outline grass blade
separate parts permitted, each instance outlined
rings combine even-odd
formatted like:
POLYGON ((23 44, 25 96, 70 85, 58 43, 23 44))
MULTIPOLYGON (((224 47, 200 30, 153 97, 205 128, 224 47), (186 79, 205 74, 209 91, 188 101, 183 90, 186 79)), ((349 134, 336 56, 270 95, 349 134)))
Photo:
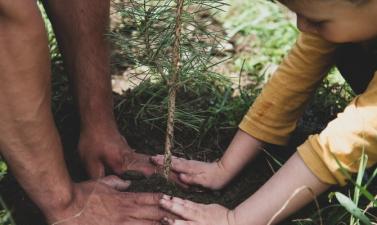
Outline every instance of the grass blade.
POLYGON ((360 220, 361 223, 365 225, 372 225, 372 224, 367 216, 364 215, 362 211, 358 208, 352 200, 343 194, 339 192, 336 192, 335 195, 340 204, 350 213, 355 217, 360 220))

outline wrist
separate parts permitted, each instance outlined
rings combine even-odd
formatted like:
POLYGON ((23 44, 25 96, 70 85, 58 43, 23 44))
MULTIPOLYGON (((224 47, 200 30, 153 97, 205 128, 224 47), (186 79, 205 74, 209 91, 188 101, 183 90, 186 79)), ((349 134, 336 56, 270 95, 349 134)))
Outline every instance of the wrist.
POLYGON ((224 163, 222 159, 219 160, 215 162, 215 163, 218 170, 219 171, 218 174, 220 174, 226 182, 228 182, 233 178, 234 174, 235 173, 231 171, 224 163))
POLYGON ((59 186, 56 193, 45 193, 47 194, 40 199, 42 200, 37 200, 36 202, 49 222, 53 222, 65 217, 67 209, 71 207, 75 201, 77 197, 77 186, 72 182, 67 186, 63 187, 59 186))
POLYGON ((105 138, 110 136, 119 134, 119 131, 117 125, 115 121, 111 119, 97 119, 96 122, 90 121, 88 122, 82 121, 80 125, 80 138, 81 136, 96 137, 105 138))
POLYGON ((212 163, 212 167, 213 169, 211 173, 211 177, 216 177, 215 181, 212 184, 211 189, 218 190, 223 188, 231 181, 233 177, 231 173, 226 169, 221 161, 222 160, 219 160, 212 163))

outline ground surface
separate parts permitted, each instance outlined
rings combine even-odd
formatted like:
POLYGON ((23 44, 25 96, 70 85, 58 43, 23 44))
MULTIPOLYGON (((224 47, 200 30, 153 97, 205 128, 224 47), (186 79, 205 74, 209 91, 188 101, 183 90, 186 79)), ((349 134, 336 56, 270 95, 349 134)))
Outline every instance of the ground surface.
MULTIPOLYGON (((223 190, 214 192, 210 191, 198 192, 183 190, 172 184, 168 183, 162 178, 158 176, 154 176, 148 179, 135 180, 129 191, 144 192, 161 192, 193 200, 198 202, 209 203, 216 202, 231 208, 234 207, 245 199, 258 189, 273 173, 277 166, 266 154, 262 154, 244 170, 242 174, 238 177, 227 187, 223 190)), ((15 180, 13 176, 9 173, 0 184, 0 193, 8 204, 18 225, 45 225, 43 218, 39 211, 27 197, 15 180)), ((81 180, 86 178, 75 151, 78 134, 77 115, 72 105, 65 105, 63 110, 61 110, 61 115, 57 115, 56 120, 58 122, 64 145, 66 152, 66 159, 71 173, 75 180, 81 180)), ((135 149, 143 149, 142 152, 150 154, 162 152, 162 141, 155 138, 157 136, 155 131, 145 131, 150 132, 148 136, 141 136, 137 134, 138 129, 134 127, 129 127, 124 132, 130 143, 135 149), (147 141, 144 137, 150 137, 147 141)), ((285 159, 293 152, 286 149, 281 149, 271 146, 268 151, 280 159, 285 159)), ((307 210, 300 213, 294 218, 305 218, 316 210, 310 206, 307 210)), ((233 130, 223 137, 224 141, 228 142, 232 136, 235 130, 233 130)), ((206 157, 211 158, 217 157, 208 152, 206 157)))

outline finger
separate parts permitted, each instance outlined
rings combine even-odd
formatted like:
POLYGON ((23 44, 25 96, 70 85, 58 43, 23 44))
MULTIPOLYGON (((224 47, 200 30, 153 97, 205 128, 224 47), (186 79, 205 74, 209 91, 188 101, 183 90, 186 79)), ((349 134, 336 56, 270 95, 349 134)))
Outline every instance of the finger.
POLYGON ((172 160, 171 166, 172 170, 181 173, 187 173, 192 174, 197 173, 198 168, 197 167, 196 162, 198 161, 188 160, 181 158, 173 157, 172 160))
POLYGON ((175 203, 180 204, 186 207, 190 206, 188 203, 190 202, 183 199, 176 197, 174 197, 170 200, 175 203))
POLYGON ((201 204, 196 203, 189 200, 183 199, 176 197, 174 197, 170 200, 173 201, 175 203, 180 204, 188 208, 196 210, 200 208, 201 206, 201 204))
POLYGON ((170 225, 194 225, 194 224, 188 221, 181 220, 177 220, 169 219, 165 218, 167 219, 162 220, 166 223, 170 225))
POLYGON ((191 221, 177 220, 170 219, 166 219, 163 221, 170 225, 195 225, 197 224, 191 221))
POLYGON ((166 156, 162 155, 158 155, 150 157, 151 162, 158 166, 162 166, 160 167, 164 166, 164 157, 166 156))
POLYGON ((103 165, 101 161, 97 160, 91 160, 87 162, 86 167, 88 174, 90 177, 95 179, 100 178, 105 176, 105 170, 103 165))
POLYGON ((176 203, 180 204, 185 205, 185 200, 178 197, 172 197, 168 195, 164 195, 163 194, 162 199, 172 201, 175 203, 176 203))
POLYGON ((131 183, 132 182, 124 180, 119 178, 120 177, 114 176, 109 176, 102 178, 98 181, 115 189, 116 190, 120 191, 124 191, 130 187, 131 183))
POLYGON ((198 213, 196 209, 188 207, 185 205, 180 204, 175 202, 171 200, 161 199, 160 202, 160 206, 169 211, 187 220, 193 220, 197 217, 198 213))
POLYGON ((180 175, 179 173, 179 178, 183 183, 191 185, 198 185, 205 186, 205 181, 201 175, 192 174, 188 174, 182 173, 180 175))
POLYGON ((125 162, 123 166, 124 171, 137 171, 144 175, 144 176, 148 177, 156 173, 157 169, 156 165, 152 162, 149 156, 143 154, 134 153, 125 155, 124 160, 125 158, 124 163, 125 162))
POLYGON ((144 220, 129 220, 129 218, 127 218, 127 221, 121 224, 124 225, 160 225, 162 224, 158 221, 144 220))
MULTIPOLYGON (((170 171, 169 178, 169 180, 177 184, 181 187, 188 190, 189 186, 180 180, 179 175, 179 174, 174 171, 170 171)), ((157 166, 155 174, 156 173, 163 175, 164 173, 164 168, 163 170, 162 166, 157 166)))
POLYGON ((106 154, 104 160, 104 162, 115 174, 120 175, 124 172, 123 168, 124 162, 124 160, 122 156, 123 152, 119 150, 115 149, 113 150, 115 154, 106 154))
POLYGON ((135 204, 142 205, 158 205, 161 198, 162 198, 163 194, 157 193, 124 193, 125 197, 133 200, 135 204))
MULTIPOLYGON (((164 156, 162 155, 158 155, 156 156, 150 157, 150 161, 154 164, 155 164, 157 168, 157 172, 155 173, 163 174, 164 172, 163 166, 164 164, 164 156)), ((189 186, 179 178, 179 174, 172 167, 172 170, 170 174, 169 175, 169 180, 172 181, 177 184, 181 187, 188 190, 189 186)), ((177 160, 179 158, 174 157, 173 160, 177 160)), ((173 167, 173 164, 172 165, 173 167)))
MULTIPOLYGON (((192 162, 188 160, 180 158, 174 157, 172 157, 171 169, 177 172, 182 173, 192 173, 194 172, 192 162)), ((163 166, 164 164, 164 156, 162 155, 159 155, 151 157, 152 162, 160 166, 163 166)))
POLYGON ((155 221, 160 221, 164 218, 176 219, 178 217, 167 211, 163 209, 157 205, 152 206, 150 205, 134 205, 134 207, 132 207, 125 205, 122 211, 124 211, 127 216, 137 219, 155 221))

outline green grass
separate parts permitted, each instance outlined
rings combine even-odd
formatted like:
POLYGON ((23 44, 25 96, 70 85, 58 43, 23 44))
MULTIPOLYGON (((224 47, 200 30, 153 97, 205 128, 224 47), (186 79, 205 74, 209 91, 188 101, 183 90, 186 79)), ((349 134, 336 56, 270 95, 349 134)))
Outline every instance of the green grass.
POLYGON ((282 59, 286 54, 294 43, 297 36, 298 32, 293 23, 289 14, 279 6, 268 1, 262 0, 245 1, 239 0, 228 0, 229 8, 226 8, 226 13, 221 14, 218 18, 222 23, 227 33, 227 38, 234 41, 235 45, 247 45, 249 51, 244 52, 240 52, 239 56, 234 59, 236 70, 240 70, 245 59, 244 70, 253 75, 261 75, 268 66, 279 64, 282 59), (251 37, 245 41, 243 37, 251 37))
MULTIPOLYGON (((12 218, 10 210, 7 207, 5 203, 0 196, 0 225, 14 225, 15 223, 12 218)), ((4 159, 0 158, 0 181, 6 176, 8 169, 7 164, 2 160, 4 159)))

